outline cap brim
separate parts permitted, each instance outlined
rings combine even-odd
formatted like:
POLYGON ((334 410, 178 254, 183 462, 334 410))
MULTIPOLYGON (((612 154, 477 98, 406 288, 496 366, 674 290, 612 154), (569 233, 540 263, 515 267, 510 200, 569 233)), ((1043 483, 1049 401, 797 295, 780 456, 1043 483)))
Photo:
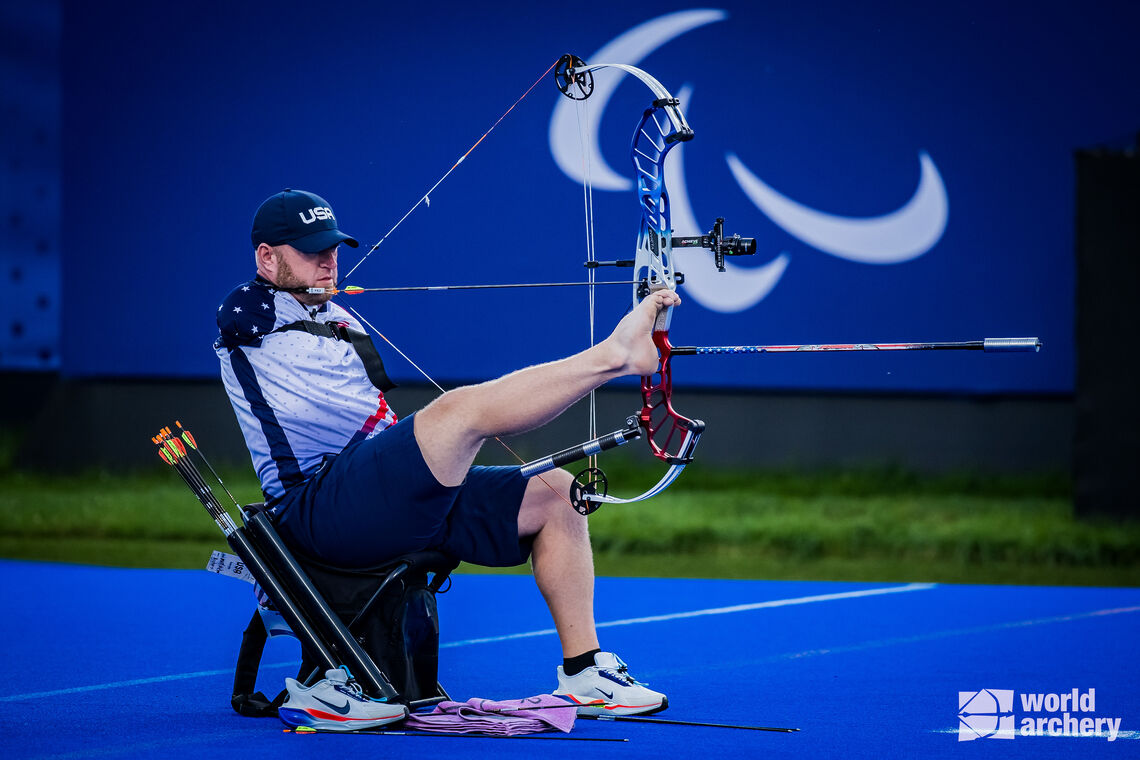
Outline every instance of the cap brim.
POLYGON ((300 251, 309 254, 316 254, 334 247, 342 243, 354 248, 359 246, 358 241, 339 230, 334 229, 316 232, 293 241, 289 241, 288 244, 300 251))

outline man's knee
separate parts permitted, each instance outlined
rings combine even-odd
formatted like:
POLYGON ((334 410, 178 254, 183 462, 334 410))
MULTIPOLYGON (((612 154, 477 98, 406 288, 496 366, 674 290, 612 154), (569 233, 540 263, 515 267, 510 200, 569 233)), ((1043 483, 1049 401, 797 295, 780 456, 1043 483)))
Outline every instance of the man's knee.
POLYGON ((468 388, 461 388, 446 392, 415 414, 415 437, 428 467, 440 482, 449 486, 461 483, 486 437, 477 426, 477 415, 466 400, 468 388))
POLYGON ((440 434, 460 440, 465 444, 469 445, 473 442, 485 440, 491 436, 483 428, 477 396, 472 386, 463 386, 448 391, 437 397, 417 413, 417 419, 434 434, 440 434))
POLYGON ((561 532, 586 533, 586 518, 574 510, 569 499, 570 489, 574 479, 570 473, 560 468, 531 478, 528 482, 519 516, 520 535, 526 536, 533 535, 547 527, 556 525, 561 532))

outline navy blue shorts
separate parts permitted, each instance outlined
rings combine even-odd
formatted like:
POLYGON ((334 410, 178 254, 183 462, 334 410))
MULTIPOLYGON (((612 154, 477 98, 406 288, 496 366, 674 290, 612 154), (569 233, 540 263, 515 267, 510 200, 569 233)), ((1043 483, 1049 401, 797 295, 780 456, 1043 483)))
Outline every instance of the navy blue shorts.
POLYGON ((464 483, 454 487, 441 486, 427 466, 414 436, 414 414, 365 441, 353 444, 327 461, 306 483, 290 490, 274 511, 275 523, 287 544, 316 559, 335 566, 360 568, 378 565, 401 554, 433 548, 464 561, 487 566, 512 566, 527 562, 532 541, 518 537, 518 516, 527 482, 516 467, 471 467, 464 483))

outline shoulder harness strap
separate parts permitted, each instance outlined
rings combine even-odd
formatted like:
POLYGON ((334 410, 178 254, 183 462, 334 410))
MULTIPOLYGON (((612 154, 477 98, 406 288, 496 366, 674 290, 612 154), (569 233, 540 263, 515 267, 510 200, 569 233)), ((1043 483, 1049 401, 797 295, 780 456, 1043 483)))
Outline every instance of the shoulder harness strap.
POLYGON ((385 393, 397 386, 387 375, 380 356, 370 336, 341 323, 331 322, 320 322, 309 320, 300 320, 278 327, 272 332, 301 331, 316 336, 349 342, 362 361, 369 379, 376 388, 385 393))

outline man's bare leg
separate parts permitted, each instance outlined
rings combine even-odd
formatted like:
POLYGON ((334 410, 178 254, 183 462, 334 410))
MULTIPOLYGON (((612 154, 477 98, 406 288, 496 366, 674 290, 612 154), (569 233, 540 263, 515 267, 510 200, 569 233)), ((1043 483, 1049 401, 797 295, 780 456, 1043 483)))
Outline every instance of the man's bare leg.
POLYGON ((599 344, 566 359, 526 368, 492 381, 448 391, 419 412, 415 418, 415 436, 428 467, 441 485, 460 485, 483 442, 492 437, 522 433, 548 423, 592 390, 615 378, 627 375, 649 375, 657 369, 658 354, 651 337, 653 324, 659 309, 681 303, 675 292, 663 290, 651 294, 621 320, 611 335, 599 344))
POLYGON ((532 568, 536 583, 544 597, 559 635, 564 657, 568 658, 599 648, 593 613, 594 569, 586 517, 569 508, 564 497, 569 491, 572 476, 564 470, 556 470, 528 482, 518 520, 520 537, 534 537, 532 548, 532 568))

